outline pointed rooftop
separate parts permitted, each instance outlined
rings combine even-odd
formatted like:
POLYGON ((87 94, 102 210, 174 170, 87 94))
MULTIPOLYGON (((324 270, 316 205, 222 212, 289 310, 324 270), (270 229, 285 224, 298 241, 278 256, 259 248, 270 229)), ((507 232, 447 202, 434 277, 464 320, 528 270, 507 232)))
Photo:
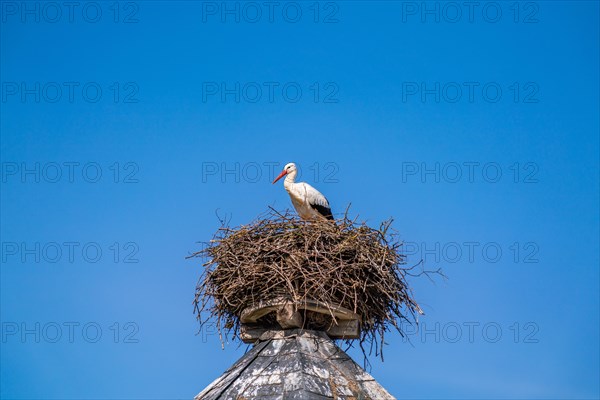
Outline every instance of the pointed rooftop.
POLYGON ((268 331, 263 334, 251 350, 242 357, 220 377, 212 383, 196 396, 195 400, 235 399, 239 400, 258 399, 264 400, 287 399, 312 399, 316 400, 327 399, 379 400, 396 399, 390 394, 333 342, 325 332, 300 329, 268 331))

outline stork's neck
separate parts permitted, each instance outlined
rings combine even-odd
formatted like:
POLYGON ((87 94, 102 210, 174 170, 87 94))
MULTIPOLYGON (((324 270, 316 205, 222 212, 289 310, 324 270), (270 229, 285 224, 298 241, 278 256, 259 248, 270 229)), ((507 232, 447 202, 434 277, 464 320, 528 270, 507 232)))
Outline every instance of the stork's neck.
POLYGON ((285 179, 284 182, 284 187, 287 188, 291 186, 291 185, 295 183, 295 179, 297 174, 297 171, 292 171, 291 173, 287 174, 285 179))

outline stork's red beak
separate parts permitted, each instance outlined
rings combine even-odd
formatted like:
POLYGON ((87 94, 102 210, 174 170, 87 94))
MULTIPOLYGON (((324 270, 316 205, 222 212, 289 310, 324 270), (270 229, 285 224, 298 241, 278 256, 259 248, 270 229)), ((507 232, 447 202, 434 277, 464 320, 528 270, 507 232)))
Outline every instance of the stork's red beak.
POLYGON ((274 184, 275 183, 280 179, 287 174, 287 170, 283 170, 275 179, 272 183, 274 184))

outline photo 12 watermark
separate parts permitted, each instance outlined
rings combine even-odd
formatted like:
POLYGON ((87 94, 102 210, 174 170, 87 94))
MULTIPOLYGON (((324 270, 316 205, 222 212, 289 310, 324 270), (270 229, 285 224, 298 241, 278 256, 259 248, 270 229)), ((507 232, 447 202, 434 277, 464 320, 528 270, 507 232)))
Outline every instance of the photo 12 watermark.
POLYGON ((481 82, 477 81, 450 81, 446 82, 438 81, 403 81, 401 87, 402 103, 418 102, 425 104, 436 104, 445 103, 449 104, 464 103, 468 104, 481 103, 494 104, 502 101, 523 104, 536 104, 540 102, 540 87, 538 83, 533 81, 504 83, 492 81, 481 82))
POLYGON ((540 167, 537 163, 530 161, 516 162, 509 164, 505 164, 493 161, 484 162, 480 161, 422 162, 406 161, 401 163, 401 183, 418 182, 423 184, 440 183, 446 184, 469 183, 478 183, 495 184, 501 182, 509 182, 515 184, 538 184, 540 167))
POLYGON ((284 103, 291 104, 298 103, 302 101, 308 102, 328 104, 334 104, 340 102, 339 94, 340 90, 339 85, 335 82, 314 82, 310 84, 305 84, 293 81, 287 81, 283 82, 275 81, 260 81, 242 82, 238 81, 228 82, 206 81, 202 83, 202 103, 284 103))
POLYGON ((24 1, 1 1, 0 6, 1 19, 2 23, 15 23, 26 24, 37 23, 56 24, 61 23, 74 24, 78 23, 95 24, 106 22, 128 24, 137 24, 140 20, 140 3, 128 1, 24 1))
POLYGON ((534 241, 517 241, 506 243, 494 241, 455 241, 443 242, 439 241, 431 242, 422 242, 404 241, 402 244, 401 253, 405 256, 411 259, 419 259, 424 265, 441 264, 496 264, 503 261, 518 264, 536 264, 540 262, 539 255, 540 251, 540 247, 538 243, 534 241))
POLYGON ((37 81, 28 82, 24 81, 2 81, 1 98, 2 103, 45 104, 64 103, 71 104, 80 103, 93 104, 103 102, 111 102, 117 104, 135 104, 140 102, 140 88, 137 82, 130 81, 126 82, 114 82, 104 83, 92 81, 49 81, 45 82, 37 81))
POLYGON ((12 321, 10 322, 2 322, 1 335, 1 341, 3 344, 12 343, 38 343, 67 343, 71 344, 76 343, 88 343, 92 344, 103 342, 125 344, 132 344, 139 343, 139 339, 138 335, 140 328, 136 322, 115 322, 107 324, 92 321, 78 322, 79 321, 21 322, 12 321))
POLYGON ((516 24, 537 24, 540 20, 540 3, 530 1, 460 1, 402 1, 401 6, 401 19, 402 23, 416 22, 421 23, 433 23, 437 24, 444 23, 453 24, 460 23, 477 24, 475 23, 496 24, 505 21, 516 24))
POLYGON ((334 24, 340 22, 340 7, 337 2, 327 1, 297 2, 283 1, 202 1, 201 6, 201 19, 202 23, 216 22, 221 23, 245 23, 249 24, 264 23, 280 23, 295 24, 303 22, 311 22, 315 24, 334 24))
POLYGON ((92 161, 56 161, 42 162, 9 161, 0 163, 0 180, 3 184, 10 183, 33 184, 83 183, 90 184, 102 183, 129 184, 139 183, 138 174, 140 170, 139 166, 136 162, 128 161, 118 161, 103 163, 92 161))
MULTIPOLYGON (((285 164, 277 161, 247 162, 228 162, 206 161, 201 163, 201 183, 271 183, 280 172, 285 164)), ((340 168, 337 163, 330 161, 319 162, 317 161, 302 168, 297 164, 298 173, 297 180, 303 176, 302 171, 304 171, 304 178, 314 183, 339 183, 338 175, 340 168)))
POLYGON ((400 328, 403 333, 402 342, 437 343, 488 343, 492 344, 502 342, 520 344, 536 344, 540 342, 538 334, 540 330, 539 325, 535 322, 528 321, 522 322, 501 323, 492 321, 466 321, 458 322, 454 321, 446 322, 434 322, 422 321, 417 324, 401 321, 400 328))
POLYGON ((114 263, 135 264, 139 263, 140 246, 134 241, 105 243, 93 241, 63 241, 59 242, 53 241, 44 242, 38 241, 31 242, 19 241, 1 241, 1 259, 3 264, 55 264, 59 263, 76 264, 95 264, 103 261, 114 263))

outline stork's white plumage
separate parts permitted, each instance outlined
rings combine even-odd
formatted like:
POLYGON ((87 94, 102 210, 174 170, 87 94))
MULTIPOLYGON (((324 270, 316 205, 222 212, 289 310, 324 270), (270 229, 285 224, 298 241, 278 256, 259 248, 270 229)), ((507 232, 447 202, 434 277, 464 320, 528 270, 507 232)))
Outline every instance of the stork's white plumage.
POLYGON ((288 163, 280 174, 273 182, 275 183, 285 175, 284 186, 290 197, 293 205, 300 217, 305 220, 328 219, 332 220, 333 218, 330 206, 328 200, 317 190, 308 184, 303 182, 296 183, 295 179, 297 175, 297 169, 295 163, 288 163))

